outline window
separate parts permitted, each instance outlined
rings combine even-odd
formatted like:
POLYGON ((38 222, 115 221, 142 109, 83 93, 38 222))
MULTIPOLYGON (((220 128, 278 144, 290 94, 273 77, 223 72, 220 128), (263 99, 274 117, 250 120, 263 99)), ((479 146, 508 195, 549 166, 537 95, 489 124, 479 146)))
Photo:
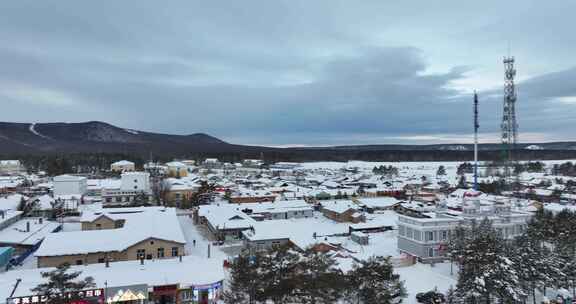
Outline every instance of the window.
POLYGON ((406 232, 404 231, 406 230, 404 226, 400 225, 399 228, 399 235, 401 236, 405 236, 406 232))
POLYGON ((99 224, 96 224, 96 228, 99 229, 101 229, 101 224, 97 223, 99 224))
POLYGON ((418 230, 414 230, 414 239, 418 241, 421 241, 422 239, 422 235, 421 231, 418 230))
POLYGON ((179 251, 178 249, 180 248, 176 247, 172 247, 172 256, 175 257, 179 255, 179 251))
POLYGON ((76 260, 76 265, 83 265, 83 260, 76 260))
POLYGON ((105 259, 103 258, 98 258, 98 263, 104 263, 105 261, 105 259))
POLYGON ((137 183, 137 181, 138 180, 134 179, 134 183, 137 183))
POLYGON ((134 187, 135 190, 139 188, 138 187, 136 184, 134 187))
POLYGON ((428 253, 429 257, 433 257, 434 255, 434 250, 431 246, 429 249, 428 247, 428 253))
POLYGON ((425 234, 425 240, 428 241, 432 241, 434 240, 433 233, 434 232, 428 231, 425 234))
POLYGON ((144 259, 146 254, 145 253, 145 249, 138 249, 137 252, 137 259, 144 259))
POLYGON ((158 248, 157 251, 157 258, 164 258, 165 253, 164 252, 164 248, 162 247, 163 248, 158 248))
POLYGON ((122 202, 122 197, 118 196, 116 198, 116 202, 122 202))
POLYGON ((447 240, 448 238, 448 231, 441 231, 441 236, 442 240, 447 240))

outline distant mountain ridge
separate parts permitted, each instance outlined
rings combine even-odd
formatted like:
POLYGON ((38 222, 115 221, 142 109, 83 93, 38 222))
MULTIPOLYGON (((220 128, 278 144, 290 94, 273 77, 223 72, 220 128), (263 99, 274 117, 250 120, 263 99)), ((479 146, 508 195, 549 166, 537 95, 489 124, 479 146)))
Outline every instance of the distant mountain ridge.
MULTIPOLYGON (((76 123, 22 123, 0 122, 0 155, 91 153, 118 153, 135 154, 146 157, 151 153, 166 157, 217 156, 229 156, 233 159, 264 157, 274 161, 360 160, 390 161, 449 160, 469 160, 473 148, 472 144, 401 145, 395 144, 297 148, 278 148, 238 145, 229 143, 212 136, 202 133, 186 135, 175 135, 156 133, 123 128, 99 121, 91 121, 76 123)), ((552 142, 550 143, 524 143, 518 145, 518 154, 521 158, 532 159, 557 159, 576 158, 576 142, 552 142)), ((479 145, 479 150, 488 158, 499 158, 500 144, 489 143, 479 145)))

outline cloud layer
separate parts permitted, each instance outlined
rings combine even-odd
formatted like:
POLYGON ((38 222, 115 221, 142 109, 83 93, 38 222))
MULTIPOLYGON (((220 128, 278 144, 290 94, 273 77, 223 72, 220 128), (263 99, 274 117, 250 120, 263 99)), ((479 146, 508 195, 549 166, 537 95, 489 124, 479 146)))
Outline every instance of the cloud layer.
POLYGON ((102 120, 128 128, 180 134, 205 132, 236 143, 282 145, 314 145, 453 142, 467 140, 471 129, 471 91, 479 89, 481 98, 481 124, 484 140, 496 140, 501 112, 502 57, 510 40, 518 62, 520 139, 524 141, 575 140, 571 127, 576 119, 576 66, 572 58, 576 41, 560 38, 571 36, 570 15, 576 6, 572 1, 557 1, 554 5, 536 1, 486 1, 482 5, 451 1, 436 2, 404 1, 397 3, 376 0, 356 1, 257 0, 253 1, 124 1, 22 0, 0 2, 0 105, 0 120, 36 122, 102 120))

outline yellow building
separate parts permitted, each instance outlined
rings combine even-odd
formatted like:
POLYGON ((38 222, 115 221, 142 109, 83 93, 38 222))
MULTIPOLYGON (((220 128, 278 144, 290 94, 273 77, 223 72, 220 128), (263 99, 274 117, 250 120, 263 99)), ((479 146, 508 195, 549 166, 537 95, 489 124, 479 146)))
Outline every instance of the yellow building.
POLYGON ((173 258, 185 254, 184 247, 186 242, 178 221, 175 209, 159 207, 143 207, 139 208, 117 208, 101 212, 90 213, 82 216, 81 223, 82 231, 55 233, 48 235, 34 256, 38 257, 38 267, 54 267, 64 263, 78 265, 144 259, 156 259, 173 258))
POLYGON ((185 178, 169 178, 164 180, 164 191, 163 198, 165 203, 169 203, 175 205, 177 205, 190 199, 194 193, 198 191, 200 185, 195 181, 185 178))
POLYGON ((173 162, 166 163, 167 171, 167 176, 179 178, 188 176, 188 167, 185 163, 175 161, 173 162))

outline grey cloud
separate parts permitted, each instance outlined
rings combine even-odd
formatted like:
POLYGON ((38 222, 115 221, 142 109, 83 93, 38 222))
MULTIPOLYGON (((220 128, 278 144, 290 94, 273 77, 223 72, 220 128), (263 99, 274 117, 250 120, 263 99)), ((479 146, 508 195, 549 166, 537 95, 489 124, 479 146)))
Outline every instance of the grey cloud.
MULTIPOLYGON (((151 1, 41 1, 23 0, 0 2, 0 67, 0 100, 4 109, 0 114, 0 121, 55 121, 104 120, 130 128, 173 133, 205 132, 246 143, 282 144, 287 143, 318 144, 375 143, 393 138, 440 138, 453 133, 455 139, 471 131, 471 88, 465 92, 456 90, 452 84, 486 69, 501 77, 500 48, 504 34, 496 31, 524 17, 536 18, 539 9, 550 21, 545 29, 538 20, 525 25, 543 42, 555 44, 554 38, 540 39, 540 34, 565 31, 566 21, 549 17, 562 11, 535 1, 524 2, 538 9, 519 9, 508 19, 506 11, 519 3, 492 1, 480 4, 451 1, 444 4, 423 2, 347 1, 266 0, 250 1, 173 1, 162 3, 151 1), (41 95, 46 100, 30 109, 29 97, 41 95), (21 88, 29 88, 31 93, 22 98, 21 88), (66 103, 70 98, 76 99, 78 103, 66 103)), ((548 65, 529 63, 528 57, 519 62, 521 72, 528 70, 533 77, 519 84, 519 107, 521 130, 569 136, 560 130, 573 120, 574 105, 554 103, 552 98, 576 95, 571 82, 576 73, 565 67, 558 73, 560 57, 548 65)), ((482 131, 497 133, 501 110, 500 89, 482 91, 482 131)), ((531 49, 527 33, 520 33, 516 53, 529 57, 538 55, 538 49, 531 49)), ((513 25, 509 31, 522 32, 523 25, 513 25)), ((566 42, 566 49, 575 49, 571 42, 566 42)))

